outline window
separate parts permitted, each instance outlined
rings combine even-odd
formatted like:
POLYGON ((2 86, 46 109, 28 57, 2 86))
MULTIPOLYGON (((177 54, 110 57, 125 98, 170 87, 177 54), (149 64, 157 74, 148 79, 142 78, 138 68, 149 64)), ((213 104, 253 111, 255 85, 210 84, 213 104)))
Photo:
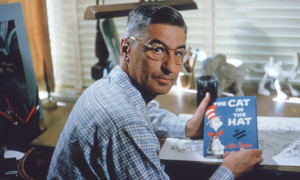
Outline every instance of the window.
MULTIPOLYGON (((255 82, 259 82, 264 74, 263 65, 269 61, 269 57, 272 56, 278 61, 283 60, 287 70, 291 69, 293 64, 292 57, 295 53, 300 51, 300 1, 289 0, 194 0, 198 6, 197 10, 180 11, 186 20, 188 28, 187 47, 199 48, 199 51, 206 52, 209 57, 217 53, 223 53, 230 59, 237 59, 243 61, 246 65, 254 70, 254 72, 248 72, 246 80, 255 82)), ((96 32, 96 20, 83 20, 83 14, 87 6, 96 4, 95 0, 68 0, 64 1, 54 0, 47 0, 50 38, 56 86, 58 91, 63 91, 67 88, 80 90, 95 82, 91 77, 91 67, 98 62, 94 52, 94 48, 96 32)), ((122 38, 128 17, 113 18, 118 32, 119 38, 122 38)), ((121 3, 138 2, 138 0, 111 0, 105 2, 106 4, 121 3)), ((197 61, 195 69, 195 77, 200 76, 201 72, 201 62, 197 61)), ((102 0, 98 2, 102 5, 102 0)), ((295 79, 292 83, 297 83, 295 79)))

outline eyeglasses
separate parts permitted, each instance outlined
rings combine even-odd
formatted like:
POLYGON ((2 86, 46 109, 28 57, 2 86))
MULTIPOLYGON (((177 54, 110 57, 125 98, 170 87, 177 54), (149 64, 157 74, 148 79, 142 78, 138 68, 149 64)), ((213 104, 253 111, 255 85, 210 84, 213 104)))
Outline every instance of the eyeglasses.
POLYGON ((175 64, 180 65, 181 65, 187 61, 192 55, 192 53, 184 48, 172 49, 167 48, 165 45, 157 43, 154 43, 151 45, 145 42, 139 40, 131 36, 128 38, 131 39, 140 43, 141 43, 149 48, 150 49, 146 51, 146 54, 151 58, 155 60, 159 60, 160 61, 165 57, 169 55, 169 51, 171 50, 175 51, 174 56, 174 58, 175 64))

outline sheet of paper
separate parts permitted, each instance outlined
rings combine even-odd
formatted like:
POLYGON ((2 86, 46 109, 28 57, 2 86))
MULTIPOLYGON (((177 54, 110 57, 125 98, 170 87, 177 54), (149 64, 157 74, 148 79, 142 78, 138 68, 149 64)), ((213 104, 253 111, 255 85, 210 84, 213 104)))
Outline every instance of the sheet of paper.
POLYGON ((258 131, 259 149, 262 149, 263 153, 264 162, 261 164, 270 165, 293 166, 300 166, 300 118, 278 117, 268 117, 258 116, 258 131))
POLYGON ((173 160, 194 161, 215 162, 220 162, 224 161, 222 159, 206 158, 203 155, 203 140, 180 139, 174 138, 167 138, 160 152, 160 159, 173 160))
MULTIPOLYGON (((264 162, 260 164, 267 165, 294 166, 300 166, 300 118, 278 117, 268 117, 258 116, 258 131, 259 149, 263 149, 263 154, 264 162)), ((203 158, 203 140, 180 139, 172 138, 167 138, 161 150, 160 155, 160 159, 177 160, 194 161, 217 162, 223 162, 219 159, 203 158)), ((180 114, 180 117, 184 117, 191 118, 193 114, 180 114)))
POLYGON ((6 152, 5 150, 4 157, 5 158, 17 158, 15 159, 19 160, 23 157, 25 153, 24 153, 17 151, 11 150, 7 150, 6 152))

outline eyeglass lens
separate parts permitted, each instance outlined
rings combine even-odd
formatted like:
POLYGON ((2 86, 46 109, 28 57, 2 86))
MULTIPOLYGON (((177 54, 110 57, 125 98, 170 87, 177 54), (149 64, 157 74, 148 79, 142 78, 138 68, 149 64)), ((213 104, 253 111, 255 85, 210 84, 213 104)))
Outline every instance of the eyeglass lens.
MULTIPOLYGON (((154 44, 156 45, 151 45, 155 48, 146 52, 148 52, 147 54, 152 58, 157 60, 161 60, 166 56, 168 56, 170 52, 164 45, 160 44, 154 44)), ((170 51, 175 51, 174 54, 174 59, 176 64, 181 64, 185 62, 189 57, 189 54, 187 50, 183 49, 175 49, 177 50, 172 50, 170 51)))

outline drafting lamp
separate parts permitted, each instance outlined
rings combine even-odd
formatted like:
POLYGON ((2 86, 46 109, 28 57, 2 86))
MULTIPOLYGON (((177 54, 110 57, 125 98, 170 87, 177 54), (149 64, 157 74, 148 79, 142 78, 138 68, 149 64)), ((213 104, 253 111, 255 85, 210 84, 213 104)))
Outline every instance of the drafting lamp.
POLYGON ((91 19, 112 18, 116 17, 127 16, 131 10, 132 10, 136 7, 144 3, 153 3, 157 4, 170 6, 178 10, 186 10, 197 9, 197 4, 192 0, 177 0, 161 1, 157 0, 153 1, 145 2, 145 0, 140 0, 140 2, 134 3, 113 4, 106 5, 102 5, 88 6, 85 11, 84 14, 84 20, 91 19))

